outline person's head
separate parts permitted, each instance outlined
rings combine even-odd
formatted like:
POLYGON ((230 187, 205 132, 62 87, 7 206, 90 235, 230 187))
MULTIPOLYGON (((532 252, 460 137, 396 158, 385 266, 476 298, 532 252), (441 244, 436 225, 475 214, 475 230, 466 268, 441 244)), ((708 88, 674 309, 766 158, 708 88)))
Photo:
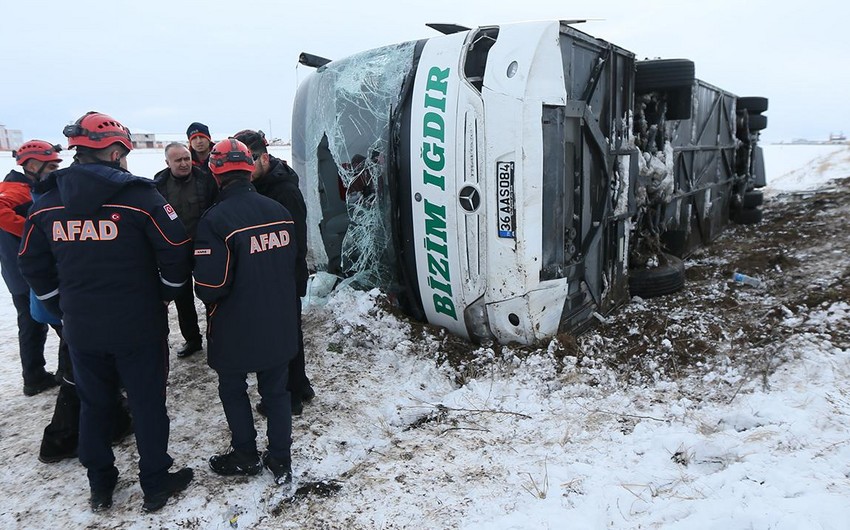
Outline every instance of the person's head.
POLYGON ((24 143, 20 148, 11 152, 16 160, 17 164, 21 166, 27 176, 36 181, 43 179, 45 176, 58 168, 61 161, 59 154, 62 148, 58 145, 53 145, 48 142, 41 140, 34 139, 24 143))
POLYGON ((268 144, 262 131, 257 131, 247 129, 237 132, 233 137, 243 143, 250 149, 254 163, 254 169, 250 180, 254 180, 267 174, 270 169, 270 160, 267 148, 268 144))
POLYGON ((238 180, 250 180, 254 167, 254 162, 250 149, 242 142, 234 138, 228 138, 215 144, 210 153, 208 165, 219 187, 223 188, 232 182, 238 180))
POLYGON ((69 139, 68 147, 76 149, 75 161, 82 163, 92 163, 101 162, 116 167, 127 169, 126 157, 132 149, 132 144, 129 130, 111 116, 90 110, 73 124, 64 127, 63 134, 69 139))
POLYGON ((187 138, 192 149, 199 153, 208 153, 211 149, 213 145, 209 129, 205 124, 198 122, 194 122, 187 128, 187 138))
POLYGON ((165 148, 165 161, 170 171, 173 176, 181 179, 190 176, 192 169, 192 161, 190 151, 184 144, 177 142, 171 142, 165 148))

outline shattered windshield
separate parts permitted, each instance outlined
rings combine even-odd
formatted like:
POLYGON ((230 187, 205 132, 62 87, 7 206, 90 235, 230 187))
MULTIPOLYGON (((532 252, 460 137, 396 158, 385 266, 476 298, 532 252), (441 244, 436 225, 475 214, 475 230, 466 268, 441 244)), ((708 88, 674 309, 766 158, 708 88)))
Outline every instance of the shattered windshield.
POLYGON ((302 83, 298 90, 293 113, 293 161, 296 170, 302 177, 303 192, 308 203, 308 260, 314 268, 347 277, 361 287, 388 286, 393 280, 396 265, 392 221, 393 208, 388 169, 391 165, 390 143, 393 114, 399 106, 405 80, 413 67, 415 41, 368 51, 332 62, 319 69, 302 83))

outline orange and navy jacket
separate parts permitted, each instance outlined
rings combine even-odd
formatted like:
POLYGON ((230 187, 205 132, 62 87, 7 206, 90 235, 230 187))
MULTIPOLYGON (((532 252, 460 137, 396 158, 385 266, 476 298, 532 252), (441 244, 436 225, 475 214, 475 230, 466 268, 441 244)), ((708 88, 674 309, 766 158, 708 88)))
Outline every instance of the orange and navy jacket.
POLYGON ((287 210, 277 202, 257 193, 248 180, 232 182, 222 189, 215 204, 208 209, 200 219, 194 243, 194 273, 196 294, 208 305, 207 337, 208 343, 207 353, 208 363, 215 371, 256 372, 290 362, 297 350, 297 298, 295 292, 295 259, 297 251, 292 218, 287 210))
POLYGON ((21 238, 26 218, 26 213, 32 202, 30 184, 24 182, 14 181, 5 181, 0 184, 0 229, 21 238))
POLYGON ((27 212, 32 203, 31 190, 32 181, 24 175, 16 171, 11 171, 0 185, 0 271, 10 293, 14 295, 21 295, 29 292, 29 287, 21 275, 18 265, 17 256, 27 212))
POLYGON ((76 164, 65 169, 57 170, 34 188, 40 195, 33 205, 25 225, 18 258, 21 272, 37 297, 50 309, 61 308, 65 340, 77 349, 107 349, 113 346, 128 346, 161 341, 167 337, 167 310, 162 300, 172 299, 189 278, 191 267, 191 246, 183 226, 171 207, 156 190, 151 180, 136 177, 125 171, 105 164, 76 164))

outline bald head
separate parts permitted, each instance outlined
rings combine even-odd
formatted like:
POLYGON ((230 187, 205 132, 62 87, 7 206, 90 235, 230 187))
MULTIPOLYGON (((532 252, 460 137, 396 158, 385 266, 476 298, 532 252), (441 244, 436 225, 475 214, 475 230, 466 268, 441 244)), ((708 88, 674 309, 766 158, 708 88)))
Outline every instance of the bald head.
POLYGON ((189 149, 183 144, 175 142, 166 146, 165 151, 166 163, 172 175, 178 178, 183 178, 187 177, 191 174, 192 166, 192 161, 189 149))

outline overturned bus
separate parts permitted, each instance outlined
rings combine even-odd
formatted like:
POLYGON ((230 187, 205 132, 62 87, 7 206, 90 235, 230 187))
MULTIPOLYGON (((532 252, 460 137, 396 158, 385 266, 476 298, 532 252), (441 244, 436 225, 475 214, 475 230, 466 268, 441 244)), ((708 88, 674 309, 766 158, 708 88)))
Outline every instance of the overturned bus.
POLYGON ((684 285, 683 257, 717 237, 728 222, 753 223, 760 221, 764 167, 757 137, 766 124, 767 98, 738 96, 694 78, 694 63, 683 59, 636 61, 633 53, 575 29, 568 21, 549 21, 468 28, 434 25, 444 33, 432 38, 388 46, 327 62, 305 55, 317 67, 299 86, 293 110, 292 157, 309 208, 308 235, 311 264, 363 288, 380 287, 411 315, 474 341, 532 344, 561 332, 578 333, 634 296, 655 296, 674 292, 684 285))

